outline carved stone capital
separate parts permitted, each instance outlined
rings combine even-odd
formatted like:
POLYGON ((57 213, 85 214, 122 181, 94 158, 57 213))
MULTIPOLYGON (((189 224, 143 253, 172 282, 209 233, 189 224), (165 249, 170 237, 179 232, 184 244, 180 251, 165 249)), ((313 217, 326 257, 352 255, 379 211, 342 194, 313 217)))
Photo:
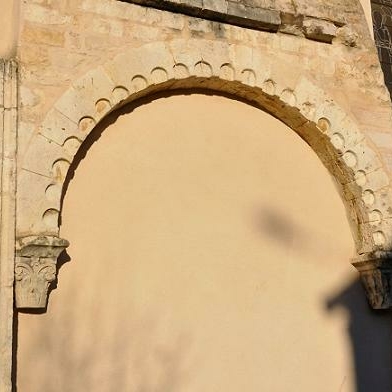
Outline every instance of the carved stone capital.
POLYGON ((30 236, 17 239, 16 250, 15 279, 15 299, 17 308, 28 308, 41 309, 46 308, 49 284, 55 280, 57 271, 57 258, 64 249, 69 246, 69 242, 58 237, 44 236, 30 236))
POLYGON ((360 274, 361 279, 366 292, 367 297, 370 304, 374 309, 387 309, 392 308, 392 253, 388 252, 374 252, 374 253, 362 256, 354 259, 352 264, 356 267, 360 274))

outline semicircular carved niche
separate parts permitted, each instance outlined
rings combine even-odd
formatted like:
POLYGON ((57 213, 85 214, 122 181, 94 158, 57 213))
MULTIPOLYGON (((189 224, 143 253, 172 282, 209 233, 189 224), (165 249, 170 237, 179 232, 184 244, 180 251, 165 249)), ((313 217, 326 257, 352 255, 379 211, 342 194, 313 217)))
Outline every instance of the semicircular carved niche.
POLYGON ((46 262, 55 263, 58 253, 67 246, 67 241, 58 240, 62 190, 69 166, 80 146, 96 125, 109 113, 134 100, 158 91, 181 89, 204 88, 229 94, 258 106, 283 121, 310 145, 335 179, 347 210, 356 246, 357 255, 354 259, 354 264, 360 272, 371 304, 375 309, 392 307, 392 297, 389 289, 392 285, 390 250, 392 246, 392 197, 390 180, 375 149, 350 116, 346 113, 296 66, 281 64, 277 67, 273 61, 249 47, 194 39, 149 44, 119 55, 113 60, 97 67, 78 80, 61 96, 37 130, 23 159, 19 176, 17 230, 19 240, 17 250, 17 307, 44 307, 48 284, 55 278, 54 274, 39 274, 46 262), (43 292, 45 299, 34 299, 31 293, 43 292), (43 290, 31 286, 38 285, 45 286, 43 290))

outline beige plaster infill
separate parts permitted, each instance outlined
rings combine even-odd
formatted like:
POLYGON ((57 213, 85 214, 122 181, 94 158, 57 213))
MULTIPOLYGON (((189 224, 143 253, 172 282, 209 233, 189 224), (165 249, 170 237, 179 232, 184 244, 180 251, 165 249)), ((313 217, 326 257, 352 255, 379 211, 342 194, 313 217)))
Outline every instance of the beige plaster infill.
POLYGON ((374 313, 367 304, 355 270, 348 262, 353 250, 353 243, 342 202, 328 173, 312 149, 287 126, 258 108, 222 96, 178 93, 137 102, 111 114, 94 131, 78 157, 64 200, 60 233, 71 242, 60 271, 58 286, 51 294, 47 313, 38 315, 20 313, 18 317, 18 392, 138 392, 143 391, 198 392, 202 391, 249 392, 329 392, 387 391, 392 381, 392 337, 390 331, 392 317, 388 312, 374 313))

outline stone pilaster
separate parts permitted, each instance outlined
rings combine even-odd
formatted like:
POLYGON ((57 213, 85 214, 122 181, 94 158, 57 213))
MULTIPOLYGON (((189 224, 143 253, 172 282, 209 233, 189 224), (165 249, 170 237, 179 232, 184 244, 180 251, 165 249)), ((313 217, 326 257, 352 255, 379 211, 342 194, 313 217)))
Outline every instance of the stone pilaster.
POLYGON ((69 244, 67 240, 52 236, 32 236, 21 238, 17 242, 15 270, 15 302, 17 308, 42 309, 46 308, 48 296, 48 291, 50 283, 54 281, 56 277, 57 267, 57 259, 60 254, 69 244))
POLYGON ((17 119, 18 101, 18 84, 17 63, 12 60, 0 60, 0 193, 1 197, 0 202, 0 391, 10 392, 12 388, 11 384, 13 332, 13 298, 15 233, 16 211, 15 213, 16 171, 17 119))

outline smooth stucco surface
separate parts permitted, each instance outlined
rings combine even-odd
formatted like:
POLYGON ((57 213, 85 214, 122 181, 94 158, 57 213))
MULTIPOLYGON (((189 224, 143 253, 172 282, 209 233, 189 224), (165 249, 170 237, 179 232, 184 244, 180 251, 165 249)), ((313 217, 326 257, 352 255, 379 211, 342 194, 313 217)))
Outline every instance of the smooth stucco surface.
POLYGON ((287 127, 259 109, 224 97, 196 95, 182 95, 153 101, 111 120, 78 165, 65 197, 62 218, 61 236, 72 243, 68 250, 71 261, 62 267, 58 289, 52 292, 47 315, 20 314, 18 329, 18 392, 65 391, 155 391, 164 392, 237 391, 365 392, 370 385, 379 385, 378 391, 390 390, 390 319, 388 315, 374 315, 368 308, 354 268, 349 264, 353 245, 342 203, 328 173, 308 146, 287 127))

